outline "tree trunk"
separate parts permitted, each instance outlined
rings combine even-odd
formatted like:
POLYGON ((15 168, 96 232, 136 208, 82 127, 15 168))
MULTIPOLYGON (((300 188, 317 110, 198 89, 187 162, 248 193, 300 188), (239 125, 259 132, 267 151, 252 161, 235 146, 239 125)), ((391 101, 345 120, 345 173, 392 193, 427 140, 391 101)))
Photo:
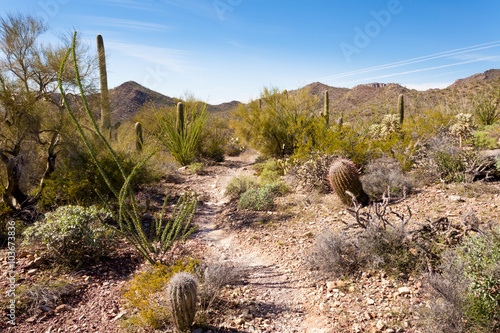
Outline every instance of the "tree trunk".
POLYGON ((40 182, 40 187, 39 191, 36 196, 37 197, 40 195, 43 189, 45 184, 45 180, 50 178, 50 177, 55 170, 55 163, 57 155, 57 152, 55 152, 55 149, 59 143, 60 139, 60 135, 59 134, 55 132, 52 137, 50 145, 48 149, 47 163, 45 171, 40 182))
POLYGON ((22 208, 26 207, 28 204, 28 196, 24 194, 19 185, 22 174, 17 160, 17 156, 9 158, 3 154, 0 154, 1 160, 6 164, 8 185, 5 189, 2 199, 4 203, 15 209, 19 207, 22 208))

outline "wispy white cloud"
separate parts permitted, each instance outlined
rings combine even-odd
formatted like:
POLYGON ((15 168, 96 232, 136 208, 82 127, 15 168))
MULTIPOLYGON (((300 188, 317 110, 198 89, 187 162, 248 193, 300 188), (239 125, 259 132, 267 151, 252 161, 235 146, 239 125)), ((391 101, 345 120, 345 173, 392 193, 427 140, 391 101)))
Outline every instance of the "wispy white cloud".
POLYGON ((151 64, 159 65, 169 71, 179 73, 192 70, 194 67, 190 65, 187 58, 189 57, 190 53, 186 51, 182 50, 173 49, 149 46, 145 45, 110 41, 105 43, 108 49, 112 49, 126 56, 137 58, 151 64))
POLYGON ((143 10, 150 11, 155 9, 155 6, 158 1, 159 0, 99 0, 95 2, 97 2, 101 4, 119 7, 126 8, 143 10))
MULTIPOLYGON (((438 53, 433 54, 401 61, 394 62, 386 64, 353 71, 343 73, 321 78, 316 81, 320 81, 325 82, 341 78, 363 74, 376 71, 385 70, 392 68, 401 67, 424 62, 441 58, 450 58, 469 53, 492 48, 500 47, 500 41, 495 41, 493 42, 485 43, 471 46, 438 53)), ((488 57, 483 57, 482 60, 488 59, 488 57)), ((476 60, 480 58, 476 58, 471 60, 476 60)))
POLYGON ((374 80, 391 77, 417 73, 420 72, 433 70, 450 67, 462 65, 477 62, 493 59, 498 59, 500 56, 493 56, 477 59, 449 64, 444 65, 418 69, 396 73, 395 73, 360 79, 341 83, 344 84, 349 84, 359 82, 370 82, 374 80))
POLYGON ((89 22, 91 22, 103 26, 122 28, 128 29, 150 31, 165 31, 173 28, 166 25, 154 23, 143 21, 124 19, 108 17, 92 16, 88 16, 83 18, 89 22))

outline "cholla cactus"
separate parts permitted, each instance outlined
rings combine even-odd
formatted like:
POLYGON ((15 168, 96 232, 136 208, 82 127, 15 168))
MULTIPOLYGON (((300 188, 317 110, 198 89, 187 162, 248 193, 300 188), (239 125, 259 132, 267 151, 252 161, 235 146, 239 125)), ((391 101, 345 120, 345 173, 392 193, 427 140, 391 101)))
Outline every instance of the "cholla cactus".
POLYGON ((191 274, 184 272, 180 272, 175 274, 170 281, 167 292, 171 313, 172 320, 176 328, 180 332, 184 332, 190 330, 196 313, 196 306, 198 294, 198 284, 196 278, 191 274))
POLYGON ((401 130, 401 126, 400 119, 399 115, 393 114, 388 114, 390 115, 385 115, 382 121, 381 126, 381 135, 383 136, 387 136, 393 133, 397 133, 401 130))
POLYGON ((358 170, 352 161, 340 158, 333 162, 330 168, 328 177, 331 187, 339 197, 344 204, 353 207, 353 199, 348 192, 350 192, 362 206, 367 206, 369 203, 369 197, 364 191, 360 182, 358 170))
POLYGON ((473 115, 469 113, 460 113, 455 116, 457 123, 453 125, 450 129, 451 133, 459 137, 460 143, 460 148, 464 147, 462 143, 463 139, 471 135, 474 125, 473 115))

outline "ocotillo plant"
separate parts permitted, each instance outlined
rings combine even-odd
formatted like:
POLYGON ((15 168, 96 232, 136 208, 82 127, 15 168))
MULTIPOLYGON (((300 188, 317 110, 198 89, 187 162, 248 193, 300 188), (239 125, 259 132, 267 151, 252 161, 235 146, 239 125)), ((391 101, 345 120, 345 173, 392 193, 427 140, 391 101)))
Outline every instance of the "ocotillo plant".
POLYGON ((367 206, 369 203, 369 197, 364 191, 361 184, 358 171, 354 163, 349 160, 340 158, 333 162, 332 166, 330 168, 328 177, 331 187, 339 197, 344 204, 351 207, 353 206, 353 198, 346 192, 350 192, 355 197, 356 201, 363 206, 367 206))
POLYGON ((398 100, 398 109, 400 124, 402 126, 404 118, 404 95, 402 94, 400 94, 398 100))
POLYGON ((104 45, 102 36, 98 33, 97 38, 98 59, 99 67, 100 82, 101 96, 101 130, 107 139, 110 139, 111 125, 111 119, 109 98, 108 89, 107 79, 106 62, 104 45))
POLYGON ((324 102, 323 117, 325 121, 326 126, 328 127, 329 125, 329 99, 328 90, 325 90, 324 93, 324 102))
POLYGON ((169 283, 167 293, 170 306, 172 320, 176 328, 180 332, 189 331, 193 323, 196 312, 196 307, 198 291, 198 285, 196 280, 193 275, 185 272, 179 272, 173 276, 169 283))
POLYGON ((136 122, 135 126, 136 142, 136 149, 137 151, 141 151, 143 147, 143 142, 142 127, 141 123, 137 122, 136 122))

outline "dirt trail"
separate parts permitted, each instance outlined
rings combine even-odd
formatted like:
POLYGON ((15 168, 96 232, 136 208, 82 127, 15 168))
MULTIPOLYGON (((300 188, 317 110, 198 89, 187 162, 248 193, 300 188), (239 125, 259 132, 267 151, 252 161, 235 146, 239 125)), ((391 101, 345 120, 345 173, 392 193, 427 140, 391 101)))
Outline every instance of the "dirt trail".
POLYGON ((249 247, 236 232, 219 226, 225 222, 218 220, 218 216, 229 202, 228 198, 224 196, 225 187, 233 177, 243 174, 253 174, 251 167, 255 162, 256 154, 246 154, 238 157, 229 157, 220 165, 214 177, 206 176, 194 176, 186 180, 185 184, 191 188, 200 189, 198 193, 206 200, 199 206, 196 221, 200 231, 197 235, 213 250, 213 255, 221 260, 228 260, 245 265, 247 273, 245 279, 244 295, 240 301, 248 303, 248 309, 242 314, 226 320, 227 327, 243 326, 242 332, 328 332, 321 328, 321 322, 316 318, 308 318, 304 302, 307 290, 302 284, 291 276, 290 271, 278 263, 279 253, 275 257, 263 254, 258 247, 249 247))

